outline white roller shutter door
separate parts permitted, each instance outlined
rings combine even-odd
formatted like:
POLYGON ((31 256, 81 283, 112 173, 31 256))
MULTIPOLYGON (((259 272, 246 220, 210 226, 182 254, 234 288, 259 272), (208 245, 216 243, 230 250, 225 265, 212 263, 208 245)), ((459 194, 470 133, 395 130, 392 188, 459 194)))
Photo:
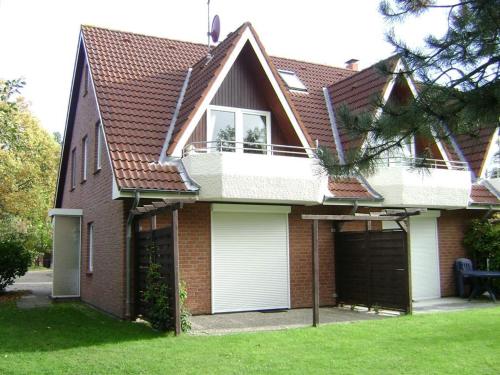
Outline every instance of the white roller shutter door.
POLYGON ((288 230, 288 214, 280 212, 253 212, 228 212, 215 209, 212 213, 212 309, 213 313, 224 312, 260 310, 290 308, 289 287, 288 230))
POLYGON ((410 218, 410 240, 411 262, 412 294, 412 299, 416 301, 425 299, 440 298, 440 293, 439 257, 438 252, 438 245, 437 222, 435 217, 421 217, 417 216, 410 218))

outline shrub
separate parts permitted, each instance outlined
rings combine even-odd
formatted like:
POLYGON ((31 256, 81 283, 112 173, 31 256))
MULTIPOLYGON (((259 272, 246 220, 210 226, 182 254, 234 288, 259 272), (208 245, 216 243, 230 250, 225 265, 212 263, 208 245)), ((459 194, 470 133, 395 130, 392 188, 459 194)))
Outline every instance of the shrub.
POLYGON ((491 270, 500 270, 500 225, 492 223, 486 220, 480 220, 476 219, 472 221, 470 226, 466 232, 464 238, 464 243, 471 257, 475 262, 476 268, 485 270, 487 267, 487 263, 489 259, 489 266, 491 270))
POLYGON ((21 241, 13 239, 7 240, 0 240, 0 293, 9 285, 13 284, 15 279, 25 274, 26 273, 31 262, 31 257, 29 252, 24 247, 21 241))

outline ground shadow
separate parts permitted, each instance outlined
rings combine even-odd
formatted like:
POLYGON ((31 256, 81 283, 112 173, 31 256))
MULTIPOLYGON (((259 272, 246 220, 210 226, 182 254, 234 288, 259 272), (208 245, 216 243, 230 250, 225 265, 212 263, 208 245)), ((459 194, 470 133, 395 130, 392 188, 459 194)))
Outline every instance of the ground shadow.
POLYGON ((127 321, 122 321, 97 311, 81 303, 74 302, 70 303, 55 303, 48 307, 28 309, 20 309, 16 307, 15 302, 0 303, 0 353, 27 352, 44 352, 79 347, 92 346, 129 341, 148 340, 164 337, 162 333, 156 332, 146 325, 127 321))

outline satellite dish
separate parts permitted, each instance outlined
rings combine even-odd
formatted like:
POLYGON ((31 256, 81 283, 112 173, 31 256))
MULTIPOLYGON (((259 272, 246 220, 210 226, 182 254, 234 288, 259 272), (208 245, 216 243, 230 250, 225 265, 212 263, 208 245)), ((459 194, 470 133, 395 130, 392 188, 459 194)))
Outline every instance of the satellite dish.
POLYGON ((215 15, 212 22, 211 30, 210 35, 213 42, 216 43, 218 42, 220 34, 220 19, 218 15, 215 15))

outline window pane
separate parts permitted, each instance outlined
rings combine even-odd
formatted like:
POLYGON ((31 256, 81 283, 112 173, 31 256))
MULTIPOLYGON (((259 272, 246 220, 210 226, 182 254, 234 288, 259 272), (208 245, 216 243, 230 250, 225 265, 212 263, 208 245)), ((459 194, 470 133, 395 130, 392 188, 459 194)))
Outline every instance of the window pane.
POLYGON ((211 113, 213 128, 211 136, 211 140, 219 142, 222 147, 221 151, 234 151, 235 143, 234 145, 235 137, 235 114, 232 112, 223 111, 219 111, 213 110, 211 113), (223 142, 225 141, 232 141, 230 142, 223 142))
POLYGON ((263 153, 267 152, 265 144, 267 143, 266 116, 261 115, 249 114, 243 114, 243 142, 249 142, 249 144, 245 144, 245 152, 256 153, 263 153), (249 150, 246 149, 254 149, 257 151, 249 150), (260 143, 258 144, 251 144, 253 143, 260 143))

